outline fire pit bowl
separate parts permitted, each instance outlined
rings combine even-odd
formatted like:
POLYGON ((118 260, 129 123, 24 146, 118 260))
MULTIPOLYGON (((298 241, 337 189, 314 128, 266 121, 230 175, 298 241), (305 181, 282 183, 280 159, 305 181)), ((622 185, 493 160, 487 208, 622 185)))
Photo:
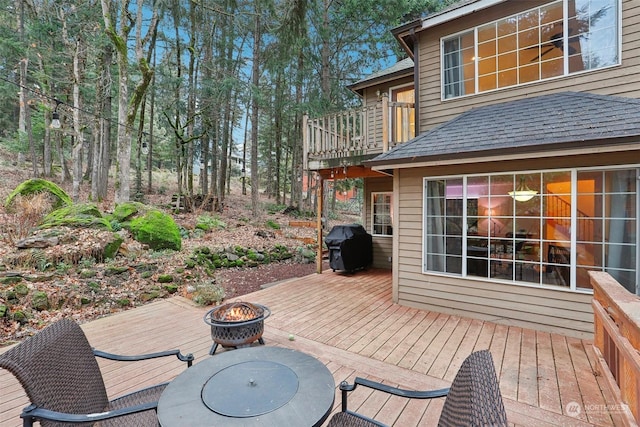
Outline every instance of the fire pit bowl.
POLYGON ((233 302, 217 306, 208 311, 204 317, 204 322, 211 326, 211 336, 214 343, 209 353, 212 356, 215 352, 218 345, 231 348, 235 348, 247 346, 256 341, 263 345, 264 343, 262 336, 264 329, 264 320, 272 313, 266 306, 244 302, 233 302))

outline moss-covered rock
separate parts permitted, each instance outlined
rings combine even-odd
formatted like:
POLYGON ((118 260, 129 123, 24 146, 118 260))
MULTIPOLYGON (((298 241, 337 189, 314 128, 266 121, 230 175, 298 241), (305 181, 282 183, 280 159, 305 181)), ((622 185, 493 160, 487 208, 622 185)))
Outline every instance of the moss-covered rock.
POLYGON ((42 291, 38 291, 33 294, 31 304, 33 308, 39 311, 47 310, 49 307, 49 299, 47 293, 42 291))
POLYGON ((160 274, 157 279, 159 283, 169 283, 173 282, 174 279, 172 275, 168 274, 160 274))
POLYGON ((15 312, 14 312, 12 316, 13 320, 19 322, 17 323, 23 324, 27 323, 28 319, 28 317, 24 311, 19 310, 15 312))
POLYGON ((103 217, 96 205, 91 203, 84 203, 64 207, 56 210, 47 215, 40 226, 41 229, 53 228, 62 226, 77 227, 102 228, 108 230, 112 230, 111 224, 107 219, 103 217))
POLYGON ((8 312, 8 307, 6 305, 0 304, 0 318, 2 318, 6 316, 8 312))
POLYGON ((177 292, 179 288, 178 285, 174 284, 165 284, 163 287, 165 291, 166 291, 170 294, 173 294, 177 292))
POLYGON ((29 291, 29 288, 24 284, 19 284, 14 287, 14 289, 15 293, 20 296, 24 296, 28 295, 29 291))
POLYGON ((112 276, 124 273, 129 271, 129 267, 127 266, 107 266, 104 271, 104 275, 107 276, 112 276))
POLYGON ((64 206, 68 206, 74 204, 71 198, 67 193, 54 183, 43 179, 30 179, 19 184, 8 196, 5 201, 5 207, 10 210, 13 200, 19 195, 25 196, 45 192, 53 196, 54 200, 54 210, 64 206))
POLYGON ((9 285, 10 285, 22 282, 22 277, 18 276, 7 276, 5 277, 1 277, 0 280, 0 284, 9 285))
POLYGON ((142 203, 136 202, 124 202, 126 203, 121 203, 116 206, 113 213, 109 217, 110 220, 114 220, 120 223, 126 222, 130 220, 135 216, 139 214, 142 215, 150 209, 142 203))
POLYGON ((97 274, 97 272, 95 270, 91 269, 82 269, 79 273, 80 277, 84 279, 87 279, 95 277, 97 274))
POLYGON ((160 297, 160 292, 157 290, 153 290, 148 292, 142 293, 139 297, 139 299, 144 302, 147 302, 160 297))
POLYGON ((127 298, 121 298, 116 301, 117 304, 122 307, 126 307, 131 305, 131 301, 127 298))
POLYGON ((171 216, 154 209, 151 209, 142 216, 134 218, 129 222, 128 226, 135 240, 148 245, 151 250, 168 249, 179 251, 181 248, 181 237, 179 228, 171 216))
POLYGON ((109 242, 105 245, 103 250, 105 259, 113 259, 117 253, 123 242, 123 238, 117 234, 113 232, 113 240, 109 242))

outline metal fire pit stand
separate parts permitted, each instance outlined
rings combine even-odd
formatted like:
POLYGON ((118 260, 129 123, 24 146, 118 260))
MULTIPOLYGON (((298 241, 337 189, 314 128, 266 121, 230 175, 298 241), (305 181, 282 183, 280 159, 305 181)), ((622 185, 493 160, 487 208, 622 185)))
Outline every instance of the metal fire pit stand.
POLYGON ((259 304, 249 303, 244 303, 255 309, 255 318, 247 320, 226 320, 216 318, 215 313, 219 310, 224 310, 226 306, 231 305, 235 303, 227 303, 213 308, 206 313, 203 321, 211 327, 211 335, 213 344, 208 354, 213 355, 219 345, 229 348, 242 348, 248 346, 257 340, 259 344, 264 345, 264 340, 262 336, 264 329, 264 320, 270 316, 271 312, 267 307, 259 304))

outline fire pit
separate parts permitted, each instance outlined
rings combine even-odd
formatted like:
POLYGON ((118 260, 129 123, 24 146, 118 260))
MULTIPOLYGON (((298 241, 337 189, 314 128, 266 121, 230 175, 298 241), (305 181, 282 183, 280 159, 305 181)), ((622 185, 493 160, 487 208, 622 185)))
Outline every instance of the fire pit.
POLYGON ((216 350, 218 345, 231 348, 237 348, 247 346, 256 341, 263 345, 264 343, 262 336, 264 329, 264 321, 271 313, 269 309, 262 305, 243 302, 233 302, 214 307, 205 314, 204 319, 205 323, 211 326, 211 336, 214 342, 208 354, 213 355, 216 350))

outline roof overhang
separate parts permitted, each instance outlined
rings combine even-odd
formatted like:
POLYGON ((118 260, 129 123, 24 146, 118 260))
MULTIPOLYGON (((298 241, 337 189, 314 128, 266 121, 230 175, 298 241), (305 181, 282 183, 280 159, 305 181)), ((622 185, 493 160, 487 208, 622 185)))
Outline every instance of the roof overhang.
POLYGON ((377 161, 374 159, 364 163, 375 171, 387 171, 397 169, 444 166, 451 166, 478 163, 484 163, 508 161, 537 160, 545 158, 553 158, 586 155, 595 155, 608 153, 631 152, 640 152, 640 135, 620 139, 613 143, 609 140, 596 140, 557 144, 549 144, 515 148, 506 152, 502 150, 475 151, 463 153, 451 153, 446 155, 430 156, 418 156, 410 158, 377 161))
POLYGON ((418 19, 404 24, 391 30, 392 35, 393 35, 408 55, 414 60, 415 32, 421 28, 422 24, 422 19, 418 19))
POLYGON ((414 67, 412 66, 406 68, 400 69, 371 78, 366 78, 350 85, 346 86, 349 90, 362 97, 365 89, 386 83, 395 81, 401 78, 408 77, 413 77, 414 73, 414 67))
POLYGON ((443 10, 429 15, 425 17, 402 25, 391 30, 392 33, 409 55, 413 58, 414 41, 415 33, 428 29, 488 8, 500 4, 509 0, 464 0, 454 4, 443 10))

